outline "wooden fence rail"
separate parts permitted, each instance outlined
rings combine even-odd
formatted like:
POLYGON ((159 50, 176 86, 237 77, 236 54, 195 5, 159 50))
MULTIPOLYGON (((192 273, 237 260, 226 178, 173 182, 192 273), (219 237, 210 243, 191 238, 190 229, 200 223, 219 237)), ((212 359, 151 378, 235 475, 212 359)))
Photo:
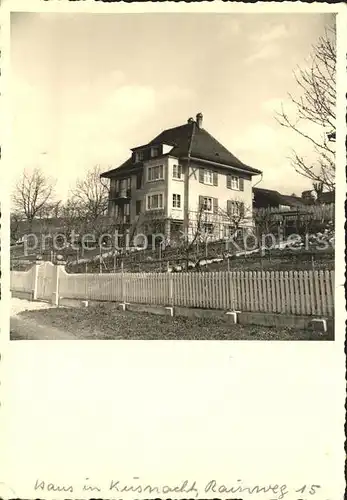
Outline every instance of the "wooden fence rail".
POLYGON ((128 273, 106 274, 68 274, 62 266, 44 265, 37 264, 40 268, 36 273, 32 270, 25 272, 11 271, 11 289, 30 292, 36 288, 35 298, 48 300, 51 295, 58 293, 60 298, 66 298, 86 300, 115 301, 163 305, 215 309, 325 316, 334 316, 334 271, 242 271, 220 272, 182 273, 128 273), (35 275, 37 276, 35 285, 32 281, 35 275), (47 289, 51 286, 52 290, 47 289))

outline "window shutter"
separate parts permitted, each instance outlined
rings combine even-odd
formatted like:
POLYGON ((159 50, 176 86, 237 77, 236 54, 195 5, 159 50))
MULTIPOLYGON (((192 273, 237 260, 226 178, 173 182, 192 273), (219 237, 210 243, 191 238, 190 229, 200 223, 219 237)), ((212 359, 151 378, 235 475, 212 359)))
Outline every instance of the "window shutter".
POLYGON ((232 202, 231 200, 227 200, 227 214, 230 216, 232 212, 232 202))
POLYGON ((204 204, 204 197, 200 195, 199 198, 199 211, 201 210, 204 204))
POLYGON ((214 186, 218 186, 218 174, 217 172, 213 172, 213 184, 214 186))
POLYGON ((213 212, 214 214, 218 213, 218 200, 217 198, 213 198, 213 212))
POLYGON ((244 191, 244 179, 240 177, 239 180, 239 189, 240 191, 244 191))
POLYGON ((226 177, 226 185, 228 189, 231 189, 231 177, 232 176, 228 175, 226 177))
POLYGON ((240 217, 242 217, 242 219, 245 215, 245 211, 244 202, 240 202, 239 209, 240 217))
POLYGON ((204 183, 204 171, 203 169, 199 169, 199 181, 200 183, 204 183))

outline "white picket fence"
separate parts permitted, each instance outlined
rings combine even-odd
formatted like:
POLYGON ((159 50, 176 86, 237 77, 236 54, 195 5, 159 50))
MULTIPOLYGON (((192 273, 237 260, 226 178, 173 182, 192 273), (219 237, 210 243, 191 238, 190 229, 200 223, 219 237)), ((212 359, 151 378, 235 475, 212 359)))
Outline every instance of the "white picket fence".
POLYGON ((61 298, 123 302, 213 309, 279 313, 302 315, 334 316, 334 271, 244 271, 188 273, 136 273, 94 274, 68 274, 62 266, 54 266, 49 263, 38 265, 39 269, 35 272, 34 268, 26 272, 11 271, 11 290, 32 291, 35 298, 48 300, 53 296, 61 298))

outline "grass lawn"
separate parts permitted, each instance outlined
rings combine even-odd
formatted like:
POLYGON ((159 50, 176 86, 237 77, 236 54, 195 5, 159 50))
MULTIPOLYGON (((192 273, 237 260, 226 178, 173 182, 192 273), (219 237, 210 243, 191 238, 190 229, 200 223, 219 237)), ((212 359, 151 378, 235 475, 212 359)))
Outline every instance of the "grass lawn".
POLYGON ((26 311, 20 314, 24 318, 34 320, 37 324, 58 329, 65 332, 69 332, 80 339, 92 339, 109 340, 114 339, 137 340, 332 340, 331 334, 285 328, 280 329, 260 326, 233 324, 220 318, 205 319, 163 316, 146 313, 123 312, 105 305, 100 305, 84 309, 70 308, 61 308, 32 311, 26 311))

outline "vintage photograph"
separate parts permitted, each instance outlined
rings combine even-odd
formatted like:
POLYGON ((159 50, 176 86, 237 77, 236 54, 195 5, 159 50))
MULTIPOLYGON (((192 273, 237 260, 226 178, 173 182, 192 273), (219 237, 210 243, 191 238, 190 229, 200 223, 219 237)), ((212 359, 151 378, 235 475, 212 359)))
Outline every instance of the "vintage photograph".
POLYGON ((336 73, 336 15, 328 13, 237 14, 187 13, 99 14, 11 12, 11 98, 13 113, 13 171, 11 175, 11 329, 10 340, 334 340, 336 73))

